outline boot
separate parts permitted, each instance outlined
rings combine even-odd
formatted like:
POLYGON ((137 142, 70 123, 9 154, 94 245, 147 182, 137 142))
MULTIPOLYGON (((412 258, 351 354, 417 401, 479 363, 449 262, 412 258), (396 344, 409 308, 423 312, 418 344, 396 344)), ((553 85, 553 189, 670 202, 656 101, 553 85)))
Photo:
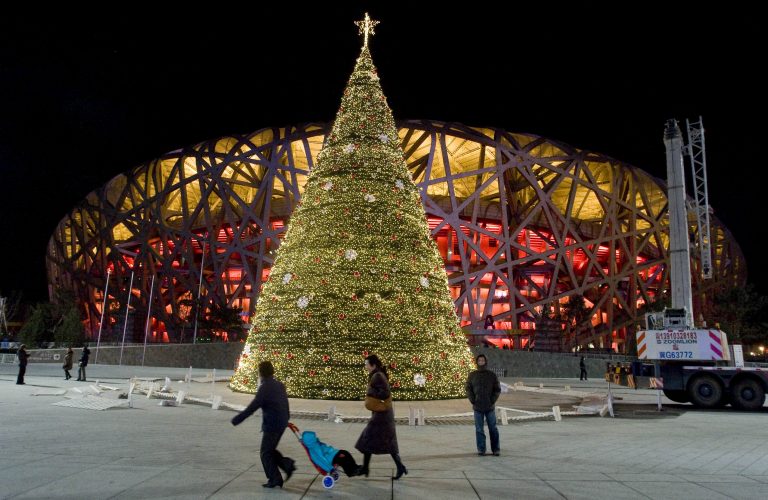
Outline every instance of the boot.
POLYGON ((355 475, 359 476, 361 475, 365 475, 365 477, 369 477, 369 466, 371 458, 371 454, 369 453, 365 453, 364 456, 364 461, 363 465, 358 468, 355 475))
POLYGON ((398 454, 392 454, 392 457, 395 462, 397 469, 396 475, 391 479, 398 480, 404 475, 408 474, 407 468, 403 464, 398 454))

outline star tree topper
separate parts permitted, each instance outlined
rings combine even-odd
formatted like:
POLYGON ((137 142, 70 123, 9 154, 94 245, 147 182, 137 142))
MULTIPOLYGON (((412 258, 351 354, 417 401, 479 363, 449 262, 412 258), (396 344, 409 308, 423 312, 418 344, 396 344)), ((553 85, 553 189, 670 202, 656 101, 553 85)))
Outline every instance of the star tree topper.
POLYGON ((364 19, 360 21, 354 21, 355 25, 359 27, 359 34, 364 35, 364 41, 363 48, 366 48, 368 45, 368 35, 375 35, 374 27, 380 22, 370 18, 368 13, 365 13, 364 19))

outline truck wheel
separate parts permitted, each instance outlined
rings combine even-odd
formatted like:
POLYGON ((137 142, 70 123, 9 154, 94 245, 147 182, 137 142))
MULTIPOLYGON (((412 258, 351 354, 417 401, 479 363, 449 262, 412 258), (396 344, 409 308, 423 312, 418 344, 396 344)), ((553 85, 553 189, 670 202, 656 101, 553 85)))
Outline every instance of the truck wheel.
POLYGON ((745 378, 736 382, 733 386, 731 391, 732 395, 732 405, 743 410, 756 410, 762 407, 765 401, 765 391, 760 383, 753 379, 745 378))
POLYGON ((684 390, 669 390, 665 389, 663 392, 666 397, 671 400, 678 403, 686 403, 691 402, 687 392, 684 390))
POLYGON ((691 402, 697 407, 709 409, 722 405, 723 393, 723 388, 719 381, 714 377, 710 375, 701 375, 689 383, 688 393, 691 402))

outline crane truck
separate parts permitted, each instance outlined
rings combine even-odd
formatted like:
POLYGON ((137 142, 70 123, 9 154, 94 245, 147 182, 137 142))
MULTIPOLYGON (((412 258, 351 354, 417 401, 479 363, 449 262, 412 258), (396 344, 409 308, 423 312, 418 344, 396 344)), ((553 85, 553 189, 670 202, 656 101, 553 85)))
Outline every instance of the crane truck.
MULTIPOLYGON (((682 134, 676 120, 669 120, 666 125, 664 139, 667 157, 669 218, 670 238, 669 249, 671 298, 672 306, 661 313, 646 313, 646 329, 636 332, 638 360, 651 362, 666 397, 675 402, 689 403, 702 408, 713 408, 727 405, 744 410, 755 410, 763 407, 768 389, 768 369, 733 366, 726 333, 716 328, 696 328, 693 322, 689 240, 687 210, 685 202, 685 179, 684 175, 682 134)), ((708 216, 705 224, 698 218, 700 243, 707 243, 700 250, 708 254, 702 258, 703 279, 711 277, 710 261, 708 216)), ((707 214, 705 160, 703 165, 703 190, 697 188, 696 204, 705 203, 703 212, 707 214), (703 199, 699 199, 699 191, 703 192, 703 199)), ((694 154, 689 141, 688 153, 694 163, 694 154)), ((703 155, 703 125, 699 130, 703 155)), ((694 183, 698 180, 694 164, 694 183)), ((688 128, 690 142, 692 135, 690 124, 688 128)))

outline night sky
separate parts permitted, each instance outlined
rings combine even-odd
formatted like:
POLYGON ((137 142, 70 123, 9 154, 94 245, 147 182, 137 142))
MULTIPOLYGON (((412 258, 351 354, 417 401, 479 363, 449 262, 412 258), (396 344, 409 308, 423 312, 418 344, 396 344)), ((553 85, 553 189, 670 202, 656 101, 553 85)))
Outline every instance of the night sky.
POLYGON ((412 2, 364 2, 336 7, 331 1, 309 7, 297 2, 254 3, 250 10, 208 4, 206 10, 163 12, 147 9, 111 14, 87 11, 4 13, 0 21, 0 292, 22 291, 26 300, 47 300, 44 260, 47 241, 55 226, 78 201, 116 175, 173 149, 232 133, 248 133, 264 127, 333 120, 361 43, 353 23, 367 10, 381 22, 371 44, 381 81, 396 119, 434 119, 536 134, 615 157, 661 177, 665 176, 664 120, 704 117, 711 205, 745 251, 751 281, 768 294, 768 271, 762 269, 759 241, 762 230, 765 168, 759 148, 765 133, 764 84, 758 76, 765 66, 764 39, 757 34, 764 20, 751 11, 736 12, 690 5, 690 12, 641 3, 632 11, 623 3, 609 3, 608 9, 589 2, 560 7, 540 2, 535 6, 491 7, 489 3, 467 2, 459 9, 439 2, 430 7, 412 2))

